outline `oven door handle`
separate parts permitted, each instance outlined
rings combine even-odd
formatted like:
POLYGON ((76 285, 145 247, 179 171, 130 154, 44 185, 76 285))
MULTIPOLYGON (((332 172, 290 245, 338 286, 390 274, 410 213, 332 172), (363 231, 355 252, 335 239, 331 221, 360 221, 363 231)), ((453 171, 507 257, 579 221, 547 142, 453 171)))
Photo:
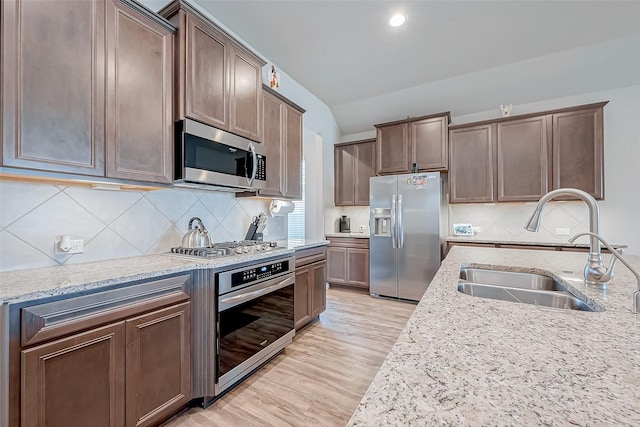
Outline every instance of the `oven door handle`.
POLYGON ((289 277, 276 284, 254 291, 221 299, 219 302, 219 311, 223 311, 234 306, 239 304, 259 297, 288 286, 294 284, 294 277, 289 277))

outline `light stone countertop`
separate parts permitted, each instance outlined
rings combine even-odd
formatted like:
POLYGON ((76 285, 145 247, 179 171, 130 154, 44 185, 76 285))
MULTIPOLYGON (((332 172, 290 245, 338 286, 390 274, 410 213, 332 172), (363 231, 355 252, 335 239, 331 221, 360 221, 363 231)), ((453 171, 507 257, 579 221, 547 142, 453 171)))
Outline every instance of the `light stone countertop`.
MULTIPOLYGON (((532 246, 568 247, 589 248, 588 237, 582 237, 579 242, 571 243, 567 242, 569 236, 565 239, 556 241, 516 240, 502 240, 492 239, 475 236, 448 236, 446 240, 448 242, 471 243, 505 244, 513 245, 532 246)), ((615 248, 627 248, 627 245, 613 244, 611 245, 615 248)))
MULTIPOLYGON (((626 267, 618 263, 615 276, 606 292, 584 287, 582 274, 587 259, 584 253, 465 247, 454 247, 445 260, 350 420, 350 426, 395 425, 438 425, 471 426, 483 425, 522 426, 529 425, 640 426, 640 316, 631 313, 632 295, 636 288, 636 280, 626 267), (605 309, 602 313, 542 308, 536 306, 475 297, 457 292, 460 265, 535 272, 545 271, 569 284, 571 291, 586 296, 590 303, 605 309)), ((627 260, 640 270, 640 257, 628 255, 627 260)))
POLYGON ((278 241, 279 246, 287 247, 288 249, 299 250, 307 249, 320 246, 325 246, 331 243, 327 240, 312 240, 306 239, 304 240, 294 240, 278 241))
POLYGON ((111 286, 134 281, 148 279, 198 269, 216 269, 242 263, 264 259, 283 254, 294 255, 295 249, 282 247, 276 250, 248 255, 231 256, 209 260, 198 260, 160 254, 108 260, 41 268, 0 272, 0 305, 23 302, 51 296, 69 294, 111 286))
POLYGON ((365 233, 353 232, 351 233, 336 233, 326 234, 325 236, 330 239, 332 237, 358 238, 370 238, 369 232, 365 233))

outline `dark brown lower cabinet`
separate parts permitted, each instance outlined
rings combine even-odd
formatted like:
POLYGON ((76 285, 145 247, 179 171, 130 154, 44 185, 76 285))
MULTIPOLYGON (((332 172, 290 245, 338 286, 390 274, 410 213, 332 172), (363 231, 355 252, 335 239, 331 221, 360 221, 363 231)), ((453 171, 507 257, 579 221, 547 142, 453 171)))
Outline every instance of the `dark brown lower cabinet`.
POLYGON ((68 427, 78 426, 115 427, 124 425, 125 395, 125 354, 124 350, 125 336, 124 321, 31 348, 22 352, 22 390, 21 427, 53 426, 68 427))
POLYGON ((369 286, 369 238, 357 238, 327 237, 332 242, 327 247, 327 282, 332 285, 338 285, 359 288, 368 290, 369 286))
POLYGON ((22 426, 79 426, 129 427, 155 425, 169 417, 190 400, 191 379, 190 320, 190 301, 122 321, 22 351, 22 426))
POLYGON ((294 291, 294 315, 295 329, 299 330, 319 316, 326 308, 326 256, 325 247, 308 249, 296 254, 296 267, 294 291))
POLYGON ((191 305, 186 289, 190 275, 184 274, 131 285, 116 289, 23 307, 20 311, 20 323, 14 341, 22 341, 22 348, 17 349, 20 361, 20 376, 15 382, 20 398, 14 407, 19 410, 21 420, 13 420, 10 427, 58 427, 90 426, 107 427, 131 427, 157 425, 173 415, 191 400, 191 305))
POLYGON ((189 402, 191 385, 190 314, 190 301, 134 318, 126 320, 126 423, 127 427, 154 425, 189 402))

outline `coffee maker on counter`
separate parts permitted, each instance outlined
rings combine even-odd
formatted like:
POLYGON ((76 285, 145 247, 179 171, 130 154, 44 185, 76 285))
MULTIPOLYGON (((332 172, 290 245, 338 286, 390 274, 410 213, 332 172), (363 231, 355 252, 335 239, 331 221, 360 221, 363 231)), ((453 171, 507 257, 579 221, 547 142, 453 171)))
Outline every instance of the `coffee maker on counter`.
POLYGON ((339 218, 339 231, 342 233, 350 233, 350 218, 344 215, 339 218))

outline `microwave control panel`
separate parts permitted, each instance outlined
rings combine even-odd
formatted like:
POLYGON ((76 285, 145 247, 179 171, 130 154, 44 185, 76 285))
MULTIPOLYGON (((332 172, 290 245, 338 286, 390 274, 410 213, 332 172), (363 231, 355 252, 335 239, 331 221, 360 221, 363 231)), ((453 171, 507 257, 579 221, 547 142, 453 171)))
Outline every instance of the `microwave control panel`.
POLYGON ((266 181, 266 156, 264 156, 259 154, 255 157, 257 158, 256 172, 255 179, 259 180, 266 181))

